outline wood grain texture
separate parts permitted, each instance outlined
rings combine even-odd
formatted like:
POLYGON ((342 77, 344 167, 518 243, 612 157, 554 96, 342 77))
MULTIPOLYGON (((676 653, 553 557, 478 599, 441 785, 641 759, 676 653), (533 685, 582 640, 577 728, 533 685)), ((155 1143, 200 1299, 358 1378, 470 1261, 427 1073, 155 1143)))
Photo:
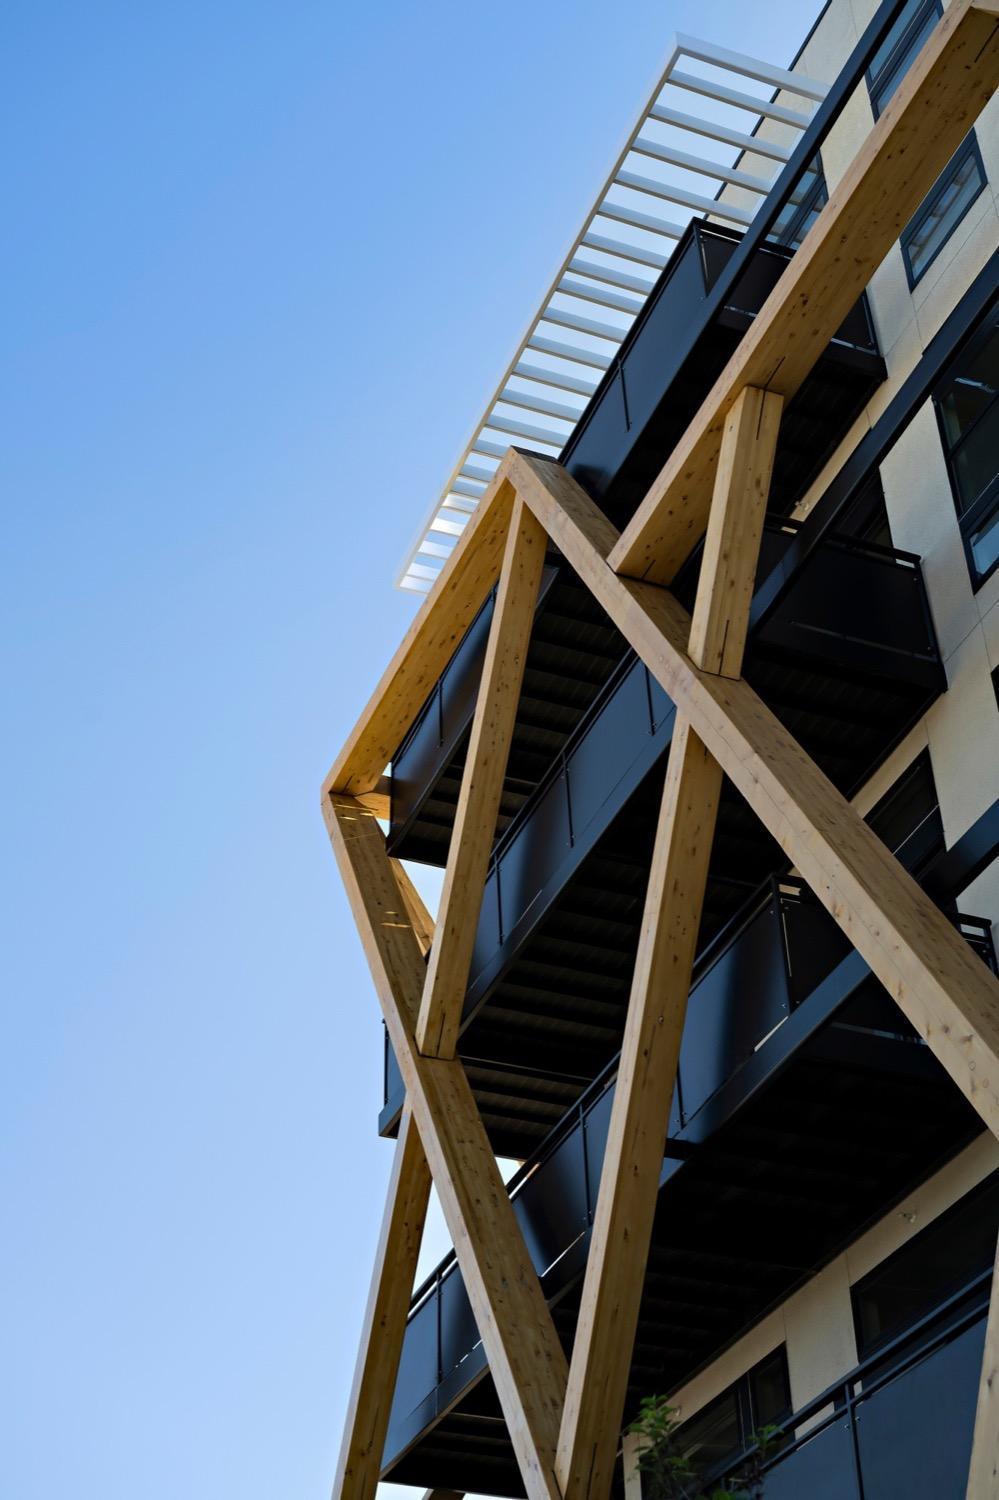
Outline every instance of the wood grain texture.
POLYGON ((655 1209, 722 777, 720 769, 686 721, 678 715, 671 746, 648 886, 570 1370, 556 1468, 564 1500, 601 1500, 610 1493, 655 1209))
POLYGON ((513 497, 502 463, 492 484, 485 493, 371 697, 365 709, 323 783, 323 797, 331 790, 352 794, 366 794, 377 788, 385 769, 499 575, 513 497))
POLYGON ((403 1111, 369 1293, 332 1495, 334 1500, 375 1500, 386 1437, 429 1198, 430 1174, 422 1144, 407 1104, 403 1111))
POLYGON ((749 386, 740 393, 725 420, 687 653, 704 670, 735 678, 740 676, 783 402, 783 397, 749 386))
POLYGON ((953 0, 730 360, 621 537, 610 559, 615 572, 668 584, 705 530, 712 483, 726 416, 745 385, 764 388, 788 399, 796 392, 999 84, 999 41, 993 9, 970 0, 953 0))
POLYGON ((562 1500, 554 1476, 555 1453, 567 1375, 565 1357, 461 1062, 455 1059, 423 1058, 416 1048, 414 1031, 425 969, 414 930, 403 914, 395 877, 377 821, 356 800, 334 794, 328 798, 327 825, 412 1110, 428 1160, 529 1499, 562 1500))
POLYGON ((548 537, 532 513, 520 500, 514 503, 466 757, 441 896, 435 938, 430 955, 416 1032, 417 1047, 426 1056, 454 1057, 490 854, 493 843, 548 537))
POLYGON ((607 521, 559 465, 519 453, 510 476, 574 567, 757 815, 773 835, 994 1134, 999 1132, 999 984, 943 915, 746 683, 702 672, 686 656, 691 619, 668 590, 618 576, 592 541, 595 534, 606 544, 607 521), (567 486, 576 488, 571 515, 560 503, 567 486))

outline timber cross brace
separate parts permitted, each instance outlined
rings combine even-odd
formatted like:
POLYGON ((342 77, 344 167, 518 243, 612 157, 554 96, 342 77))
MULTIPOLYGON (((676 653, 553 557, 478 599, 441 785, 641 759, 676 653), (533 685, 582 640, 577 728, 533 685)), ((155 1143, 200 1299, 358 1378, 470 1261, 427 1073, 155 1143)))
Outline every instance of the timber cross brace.
MULTIPOLYGON (((334 1491, 334 1500, 372 1500, 378 1477, 431 1181, 435 1183, 529 1500, 606 1500, 611 1485, 722 775, 727 775, 994 1134, 999 1134, 999 985, 950 924, 740 676, 752 590, 782 407, 795 392, 998 84, 997 0, 954 0, 625 530, 621 535, 559 463, 511 448, 323 786, 322 807, 407 1093, 334 1491), (669 756, 576 1334, 567 1361, 455 1047, 542 567, 550 541, 677 706, 677 723, 669 756), (435 928, 379 827, 384 769, 491 588, 499 583, 435 928), (707 528, 694 614, 689 617, 666 586, 707 528)), ((999 1497, 999 1282, 996 1278, 988 1326, 968 1492, 969 1500, 999 1497)))

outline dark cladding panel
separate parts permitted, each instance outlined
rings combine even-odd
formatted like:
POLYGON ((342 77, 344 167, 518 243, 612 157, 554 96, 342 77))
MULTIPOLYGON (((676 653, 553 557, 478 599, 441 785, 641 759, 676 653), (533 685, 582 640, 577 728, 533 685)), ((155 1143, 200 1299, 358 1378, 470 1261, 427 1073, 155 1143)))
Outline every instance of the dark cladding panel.
POLYGON ((442 1377, 446 1377, 468 1354, 479 1341, 477 1327, 463 1279, 455 1267, 443 1280, 440 1289, 440 1357, 442 1377))
POLYGON ((546 1161, 544 1171, 536 1173, 526 1181, 514 1200, 514 1210, 523 1232, 535 1268, 541 1276, 587 1226, 586 1184, 584 1166, 583 1132, 577 1123, 546 1161))
POLYGON ((977 1397, 981 1376, 985 1329, 984 1318, 926 1359, 888 1383, 860 1405, 856 1417, 865 1500, 965 1500, 977 1397))
POLYGON ((739 934, 697 984, 690 997, 680 1056, 680 1078, 685 1118, 689 1119, 761 1041, 790 1013, 780 929, 772 900, 739 934))
MULTIPOLYGON (((767 1473, 764 1492, 767 1500, 831 1500, 860 1500, 860 1491, 857 1484, 852 1435, 848 1422, 840 1421, 824 1430, 767 1473)), ((900 1490, 893 1500, 900 1500, 900 1490)))
POLYGON ((580 838, 599 810, 611 795, 627 768, 650 734, 650 714, 645 670, 637 658, 569 756, 568 776, 574 838, 580 838))
POLYGON ((523 823, 503 853, 501 873, 501 896, 504 939, 508 939, 567 856, 571 846, 568 800, 565 776, 559 772, 552 780, 533 806, 531 818, 523 823))

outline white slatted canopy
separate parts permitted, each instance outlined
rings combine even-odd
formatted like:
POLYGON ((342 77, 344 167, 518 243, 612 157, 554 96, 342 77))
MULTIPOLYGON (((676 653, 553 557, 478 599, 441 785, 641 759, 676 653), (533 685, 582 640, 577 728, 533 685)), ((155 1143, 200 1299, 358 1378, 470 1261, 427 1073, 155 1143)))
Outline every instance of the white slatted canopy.
POLYGON ((753 133, 765 118, 802 132, 828 87, 808 77, 685 35, 678 35, 665 67, 469 440, 424 522, 396 580, 402 589, 426 594, 511 442, 550 457, 559 454, 692 216, 709 215, 740 230, 747 228, 793 148, 761 140, 753 133), (745 151, 773 165, 768 175, 743 170, 736 165, 745 151), (716 195, 728 186, 743 190, 748 203, 719 201, 716 195), (774 90, 794 96, 796 107, 772 101, 774 90))

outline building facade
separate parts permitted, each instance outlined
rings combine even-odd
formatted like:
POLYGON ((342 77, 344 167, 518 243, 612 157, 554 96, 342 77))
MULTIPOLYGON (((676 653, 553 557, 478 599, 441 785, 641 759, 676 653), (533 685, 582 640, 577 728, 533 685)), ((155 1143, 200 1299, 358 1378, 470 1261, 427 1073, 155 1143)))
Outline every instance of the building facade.
MULTIPOLYGON (((763 1428, 772 1429, 758 1478, 765 1500, 999 1497, 999 1435, 988 1378, 999 1357, 989 1313, 999 1219, 999 1158, 988 1073, 999 1017, 995 940, 999 909, 999 116, 989 64, 998 17, 967 0, 829 0, 792 67, 813 92, 775 88, 708 212, 692 212, 664 255, 635 209, 613 243, 588 221, 590 287, 621 313, 646 277, 641 305, 610 354, 584 325, 574 353, 534 337, 535 415, 572 424, 561 451, 539 439, 540 463, 472 444, 454 494, 468 514, 513 505, 503 534, 468 525, 324 790, 324 808, 389 1022, 381 1132, 401 1139, 337 1485, 339 1495, 367 1496, 378 1477, 433 1490, 602 1500, 611 1487, 641 1493, 641 1440, 626 1430, 649 1395, 669 1403, 691 1498, 746 1471, 763 1428), (717 743, 652 646, 650 596, 694 617, 686 664, 715 694, 717 743), (457 1250, 409 1298, 429 1175, 442 1191, 457 1250), (398 897, 366 895, 350 842, 362 816, 380 819, 398 897), (402 860, 448 866, 438 935, 402 872, 402 860), (743 685, 784 738, 746 770, 754 732, 725 684, 743 685), (493 1220, 479 1211, 497 1185, 467 1143, 521 1163, 493 1220), (396 920, 420 955, 415 979, 401 978, 376 929, 396 920), (517 1359, 529 1320, 544 1324, 531 1354, 547 1372, 536 1394, 517 1359), (435 1067, 461 1069, 448 1121, 434 1120, 435 1067), (691 724, 720 766, 716 784, 691 760, 691 724), (674 1018, 678 1039, 658 1073, 651 1036, 674 1018), (871 855, 839 806, 850 806, 892 858, 871 855), (946 73, 950 35, 975 25, 974 46, 946 73), (751 542, 738 529, 758 490, 767 509, 751 542), (504 1304, 505 1289, 527 1276, 536 1301, 504 1304), (545 494, 561 530, 528 498, 557 470, 545 494), (709 449, 704 510, 688 499, 709 449), (459 1140, 447 1134, 466 1104, 477 1116, 459 1140), (651 1149, 655 1179, 632 1188, 651 1149)), ((715 108, 716 139, 737 135, 715 108)))

